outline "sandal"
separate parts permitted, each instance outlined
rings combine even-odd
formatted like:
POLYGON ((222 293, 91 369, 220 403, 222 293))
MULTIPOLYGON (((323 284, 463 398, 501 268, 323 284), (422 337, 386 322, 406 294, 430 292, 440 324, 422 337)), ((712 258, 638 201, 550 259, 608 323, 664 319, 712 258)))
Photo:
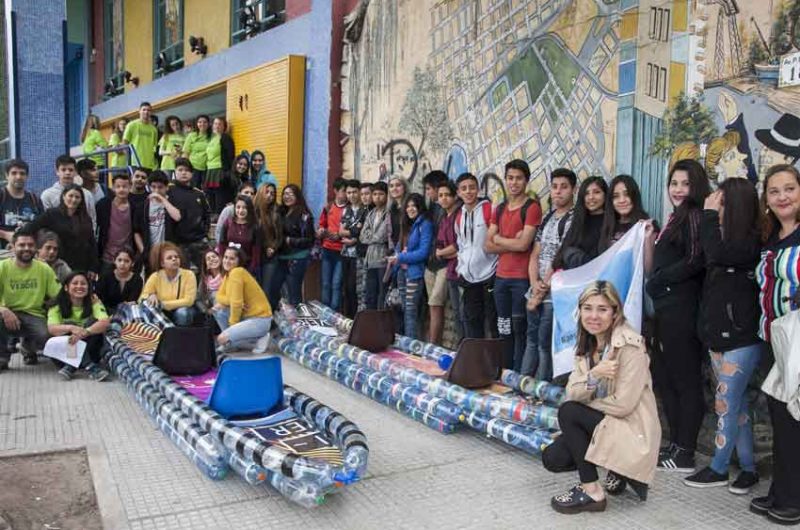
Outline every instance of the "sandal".
POLYGON ((580 485, 574 487, 566 493, 555 496, 551 499, 551 505, 553 509, 559 513, 566 514, 575 514, 585 512, 601 512, 606 510, 606 498, 596 501, 585 492, 580 485))

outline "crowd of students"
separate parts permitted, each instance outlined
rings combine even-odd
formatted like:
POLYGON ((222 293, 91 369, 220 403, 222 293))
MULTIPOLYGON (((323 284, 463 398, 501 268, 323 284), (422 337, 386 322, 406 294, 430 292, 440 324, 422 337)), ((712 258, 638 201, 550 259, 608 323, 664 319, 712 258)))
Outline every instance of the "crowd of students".
MULTIPOLYGON (((712 192, 702 165, 681 159, 670 168, 667 191, 673 209, 663 229, 644 211, 638 186, 631 176, 589 177, 579 184, 575 172, 562 167, 551 173, 548 212, 526 193, 531 173, 526 162, 512 159, 505 167, 506 200, 496 207, 480 195, 477 177, 465 172, 453 182, 442 171, 433 171, 423 178, 424 194, 412 193, 402 177, 374 183, 335 179, 332 199, 316 223, 299 187, 290 184, 280 191, 254 161, 258 153, 229 160, 239 186, 236 195, 220 208, 213 242, 208 239, 212 213, 207 184, 223 178, 208 175, 209 165, 198 182, 199 141, 209 122, 198 118, 198 129, 184 142, 190 158, 176 155, 168 170, 137 167, 132 173, 115 171, 110 191, 99 184, 94 167, 64 155, 55 160, 56 182, 38 197, 25 189, 28 167, 23 160, 11 160, 6 167, 8 182, 0 194, 0 235, 14 255, 0 264, 0 370, 8 369, 12 336, 22 337, 18 348, 26 364, 34 364, 47 336, 65 335, 88 343, 85 367, 94 380, 108 376, 100 363, 101 337, 117 304, 136 300, 159 305, 176 324, 190 325, 208 317, 219 325, 218 351, 247 346, 263 352, 268 344, 273 309, 284 296, 291 305, 302 301, 304 280, 311 259, 321 260, 321 302, 352 317, 360 309, 394 308, 401 333, 441 344, 447 304, 452 308, 458 338, 500 337, 504 343, 504 366, 545 381, 553 381, 551 344, 553 313, 550 284, 554 271, 582 266, 609 248, 637 223, 643 223, 646 304, 644 337, 626 325, 619 296, 610 282, 596 282, 580 297, 575 368, 565 382, 569 400, 558 412, 563 435, 544 454, 545 467, 554 471, 579 470, 581 486, 553 498, 553 508, 566 513, 605 509, 605 494, 620 494, 628 484, 644 500, 655 469, 693 473, 683 481, 693 487, 728 486, 731 493, 746 494, 758 481, 746 390, 760 366, 791 366, 769 347, 770 323, 798 307, 800 287, 800 173, 791 165, 772 166, 764 177, 762 197, 748 179, 729 179, 712 192), (709 466, 696 470, 695 451, 704 413, 702 366, 708 360, 717 375, 715 454, 709 466), (653 388, 662 402, 669 442, 663 447, 653 388), (729 484, 729 465, 735 448, 741 473, 729 484), (596 465, 610 470, 603 484, 598 481, 596 465)), ((797 389, 775 387, 768 398, 773 423, 775 472, 769 496, 753 499, 750 509, 783 523, 800 523, 800 462, 793 447, 800 441, 800 424, 785 404, 800 400, 797 389)), ((142 105, 139 129, 146 125, 149 109, 142 105)), ((76 371, 64 365, 58 373, 69 380, 76 371)), ((181 124, 168 119, 169 138, 181 124)), ((162 154, 179 154, 176 143, 162 154)))

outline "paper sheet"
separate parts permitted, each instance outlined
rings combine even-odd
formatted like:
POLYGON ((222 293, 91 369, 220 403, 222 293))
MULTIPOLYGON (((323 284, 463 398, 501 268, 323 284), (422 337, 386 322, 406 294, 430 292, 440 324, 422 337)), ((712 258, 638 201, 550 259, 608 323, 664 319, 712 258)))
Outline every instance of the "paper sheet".
POLYGON ((45 356, 58 360, 75 368, 79 368, 86 348, 86 343, 81 340, 77 341, 74 345, 69 344, 69 336, 51 337, 45 345, 43 352, 45 356))

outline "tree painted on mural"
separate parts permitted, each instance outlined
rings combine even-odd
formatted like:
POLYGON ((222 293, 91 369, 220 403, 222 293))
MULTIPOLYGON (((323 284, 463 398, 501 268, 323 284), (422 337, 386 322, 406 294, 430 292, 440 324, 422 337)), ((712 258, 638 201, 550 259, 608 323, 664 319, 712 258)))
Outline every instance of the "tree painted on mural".
POLYGON ((423 70, 418 67, 414 69, 414 81, 403 105, 399 125, 400 132, 420 140, 415 152, 420 157, 424 156, 423 149, 427 146, 434 152, 440 152, 447 149, 453 136, 446 109, 446 103, 442 95, 442 89, 437 82, 433 70, 429 67, 423 70))
POLYGON ((650 151, 651 155, 668 158, 675 147, 681 144, 691 143, 695 145, 707 144, 718 135, 718 129, 714 121, 713 114, 703 103, 702 97, 688 97, 682 92, 674 101, 665 114, 664 119, 664 126, 652 145, 650 151))

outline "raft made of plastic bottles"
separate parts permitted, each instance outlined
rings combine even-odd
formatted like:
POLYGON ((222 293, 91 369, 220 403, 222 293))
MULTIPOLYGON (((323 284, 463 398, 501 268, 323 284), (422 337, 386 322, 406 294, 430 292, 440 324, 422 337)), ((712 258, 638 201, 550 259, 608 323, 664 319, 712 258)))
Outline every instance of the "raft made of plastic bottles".
POLYGON ((522 398, 479 393, 400 364, 344 342, 343 338, 329 336, 290 320, 292 315, 288 313, 275 318, 283 334, 287 336, 294 336, 315 344, 363 366, 383 372, 401 383, 414 386, 435 397, 443 399, 461 407, 466 412, 475 412, 490 417, 499 417, 510 421, 547 429, 558 430, 557 408, 545 405, 535 405, 522 398))
POLYGON ((501 375, 501 383, 518 391, 531 396, 548 404, 557 407, 561 405, 565 398, 565 391, 562 387, 521 374, 512 370, 504 369, 501 375))
MULTIPOLYGON (((300 456, 284 448, 272 445, 253 436, 249 431, 221 417, 204 402, 189 393, 146 359, 127 346, 120 336, 119 331, 130 319, 140 319, 148 323, 165 327, 171 325, 157 309, 131 305, 118 311, 112 322, 112 327, 107 337, 113 353, 119 357, 171 404, 177 407, 203 430, 208 433, 230 453, 236 455, 246 464, 253 463, 267 471, 283 475, 300 483, 315 485, 320 492, 356 481, 365 472, 368 453, 363 433, 341 415, 329 408, 324 424, 311 423, 323 433, 331 433, 341 449, 345 464, 343 468, 331 465, 327 461, 300 456)), ((306 403, 318 403, 317 408, 323 406, 306 395, 306 403)), ((297 397, 303 394, 293 389, 291 396, 297 397)))
POLYGON ((553 442, 555 432, 547 429, 537 429, 496 418, 491 418, 471 411, 461 420, 474 429, 514 447, 536 456, 541 456, 542 451, 553 442))
MULTIPOLYGON (((396 333, 394 347, 400 350, 437 362, 443 370, 447 370, 452 362, 454 355, 452 351, 437 345, 402 335, 396 333)), ((312 301, 307 304, 317 315, 322 320, 336 327, 340 332, 347 333, 351 330, 354 321, 328 307, 317 301, 312 301)))
MULTIPOLYGON (((417 408, 408 402, 390 392, 384 392, 379 387, 371 386, 368 381, 368 377, 358 377, 359 373, 364 374, 368 370, 353 363, 317 348, 312 348, 310 355, 303 352, 309 344, 304 344, 295 339, 279 339, 278 344, 280 351, 300 364, 362 394, 380 403, 393 408, 403 414, 439 432, 448 434, 454 431, 459 422, 442 418, 429 410, 417 408)), ((396 392, 403 392, 399 387, 408 388, 395 382, 393 387, 396 392)), ((382 378, 386 378, 383 374, 372 373, 382 378)))

